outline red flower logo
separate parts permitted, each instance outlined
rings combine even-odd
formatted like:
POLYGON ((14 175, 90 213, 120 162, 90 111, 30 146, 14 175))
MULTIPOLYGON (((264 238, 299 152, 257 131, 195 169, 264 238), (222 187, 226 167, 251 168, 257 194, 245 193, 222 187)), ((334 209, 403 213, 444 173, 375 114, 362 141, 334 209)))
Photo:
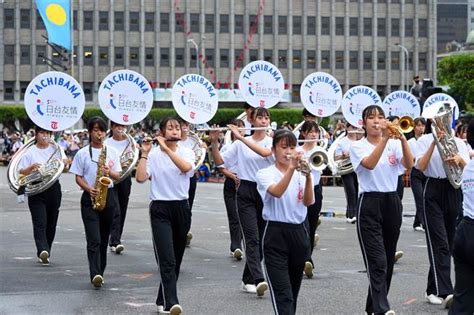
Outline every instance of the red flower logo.
POLYGON ((55 130, 58 128, 58 122, 56 121, 51 121, 51 127, 54 131, 55 130))

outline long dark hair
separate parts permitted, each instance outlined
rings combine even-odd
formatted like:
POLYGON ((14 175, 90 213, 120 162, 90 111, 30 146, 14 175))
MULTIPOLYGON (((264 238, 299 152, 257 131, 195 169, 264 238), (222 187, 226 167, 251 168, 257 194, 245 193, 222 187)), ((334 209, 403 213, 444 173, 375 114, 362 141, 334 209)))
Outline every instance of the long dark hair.
POLYGON ((385 114, 383 110, 380 106, 376 105, 369 105, 363 110, 362 115, 362 119, 364 123, 363 130, 364 128, 364 136, 367 137, 367 131, 365 127, 366 122, 368 117, 373 114, 378 114, 376 113, 382 114, 385 118, 385 114))
POLYGON ((272 144, 273 148, 275 148, 277 144, 281 142, 282 141, 286 141, 286 143, 290 146, 296 146, 297 144, 297 140, 295 135, 290 130, 284 129, 279 129, 275 131, 272 144))
POLYGON ((314 129, 316 132, 320 133, 319 127, 317 123, 314 121, 305 121, 301 127, 300 130, 299 139, 297 140, 305 140, 303 133, 307 133, 314 129))
POLYGON ((95 116, 90 119, 87 124, 87 128, 89 133, 90 134, 93 129, 96 124, 100 130, 104 132, 108 131, 107 130, 107 124, 103 118, 99 116, 95 116))
MULTIPOLYGON (((245 125, 244 121, 240 119, 235 118, 230 121, 230 124, 235 125, 240 127, 240 126, 244 127, 245 125)), ((234 141, 235 139, 235 137, 233 133, 231 133, 231 140, 234 141)))
POLYGON ((252 121, 256 121, 254 120, 259 116, 265 116, 270 117, 270 113, 267 108, 261 107, 257 107, 259 108, 255 108, 252 110, 251 117, 252 121))
POLYGON ((180 130, 181 129, 181 125, 177 118, 171 117, 164 117, 160 122, 159 128, 163 137, 165 137, 166 133, 166 127, 169 122, 174 122, 178 125, 180 126, 180 130))
POLYGON ((471 118, 467 126, 467 141, 471 147, 472 148, 474 149, 474 118, 471 118))

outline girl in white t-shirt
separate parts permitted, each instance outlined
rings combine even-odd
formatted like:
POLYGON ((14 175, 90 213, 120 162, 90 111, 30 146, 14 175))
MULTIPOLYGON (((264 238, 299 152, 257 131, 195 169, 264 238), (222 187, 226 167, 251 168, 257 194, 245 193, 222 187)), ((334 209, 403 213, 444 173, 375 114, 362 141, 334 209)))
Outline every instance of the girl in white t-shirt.
POLYGON ((161 135, 156 138, 160 146, 153 149, 151 141, 143 141, 141 148, 141 154, 136 173, 136 179, 139 184, 151 179, 151 186, 150 197, 151 201, 149 209, 156 260, 159 267, 161 281, 156 302, 159 311, 168 311, 172 314, 181 314, 182 308, 179 304, 177 293, 177 282, 186 244, 187 234, 190 228, 191 220, 191 213, 189 209, 188 195, 190 179, 194 174, 194 163, 195 157, 193 151, 177 144, 181 137, 181 126, 175 118, 165 118, 160 124, 161 135))
POLYGON ((366 313, 384 314, 391 309, 387 297, 391 281, 395 257, 394 258, 402 221, 402 205, 396 190, 400 171, 404 169, 411 169, 414 161, 406 139, 402 133, 390 131, 383 111, 378 105, 370 105, 362 112, 363 125, 366 131, 366 137, 352 144, 350 151, 350 158, 359 181, 359 195, 357 221, 357 227, 359 240, 369 281, 369 289, 366 307, 366 313))
MULTIPOLYGON (((306 224, 307 222, 310 241, 310 251, 308 259, 305 263, 304 273, 308 278, 312 278, 314 265, 312 258, 313 249, 315 245, 315 238, 319 240, 319 235, 315 234, 317 228, 319 216, 322 208, 322 185, 320 185, 321 171, 312 170, 314 195, 315 202, 307 208, 307 217, 306 224)), ((308 120, 303 123, 300 130, 300 140, 310 140, 301 146, 297 147, 297 151, 303 152, 303 158, 309 158, 310 156, 318 146, 318 143, 314 140, 320 139, 320 130, 318 124, 314 121, 308 120)))
POLYGON ((274 135, 272 149, 276 163, 257 172, 257 187, 264 204, 262 216, 266 223, 265 230, 262 240, 263 261, 270 290, 275 314, 296 314, 297 299, 302 279, 302 272, 310 252, 310 238, 307 231, 305 222, 307 217, 308 207, 314 204, 313 181, 313 176, 311 171, 305 174, 296 171, 304 153, 296 151, 296 138, 292 132, 287 130, 277 130, 274 135))
MULTIPOLYGON (((245 253, 246 263, 242 278, 242 291, 255 294, 262 297, 268 288, 268 284, 265 282, 261 265, 261 248, 260 243, 262 238, 264 227, 264 222, 262 218, 263 203, 257 191, 256 176, 257 171, 271 165, 273 161, 271 148, 272 144, 272 138, 266 135, 266 130, 255 130, 252 136, 245 137, 241 135, 236 125, 228 125, 237 140, 221 155, 218 149, 218 132, 215 131, 210 133, 210 138, 212 142, 212 153, 217 166, 223 165, 226 167, 236 162, 235 171, 240 180, 240 184, 237 194, 237 209, 245 244, 245 253)), ((268 110, 264 108, 255 108, 252 113, 252 121, 254 127, 268 127, 270 122, 270 118, 268 110)))

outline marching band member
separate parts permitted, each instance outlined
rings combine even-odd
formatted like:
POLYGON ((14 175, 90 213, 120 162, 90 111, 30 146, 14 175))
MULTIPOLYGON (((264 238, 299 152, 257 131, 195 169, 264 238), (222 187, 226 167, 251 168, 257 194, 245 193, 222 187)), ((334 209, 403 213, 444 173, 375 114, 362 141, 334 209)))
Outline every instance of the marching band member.
MULTIPOLYGON (((474 314, 474 242, 471 240, 474 240, 474 160, 470 160, 463 172, 463 180, 462 184, 463 198, 463 218, 456 231, 454 239, 453 254, 455 269, 455 283, 453 304, 449 312, 450 315, 461 314, 474 314)), ((474 119, 470 119, 467 132, 469 144, 474 147, 474 119)))
POLYGON ((143 142, 141 148, 141 156, 137 167, 136 178, 137 182, 142 183, 150 179, 151 183, 150 197, 151 201, 149 209, 155 255, 161 277, 158 295, 156 302, 159 312, 168 312, 174 315, 181 314, 183 310, 179 303, 177 292, 177 282, 186 244, 187 235, 191 224, 191 213, 189 209, 189 194, 190 179, 194 174, 194 162, 195 156, 193 151, 183 146, 179 145, 182 133, 181 126, 175 118, 165 118, 160 124, 161 136, 157 137, 159 147, 153 149, 150 141, 143 142))
POLYGON ((357 221, 358 236, 369 280, 369 287, 366 308, 367 313, 383 314, 388 312, 395 313, 390 308, 387 296, 389 291, 393 270, 395 252, 402 222, 402 208, 400 199, 396 191, 399 172, 405 168, 410 169, 413 164, 413 158, 406 139, 403 134, 389 131, 383 110, 378 105, 370 105, 363 110, 362 117, 366 133, 366 137, 354 143, 350 150, 350 158, 359 181, 359 205, 357 221), (399 141, 389 138, 398 138, 399 141))
POLYGON ((253 107, 247 103, 245 103, 244 106, 245 117, 243 120, 245 129, 244 133, 246 136, 250 136, 252 134, 252 130, 250 129, 252 126, 252 117, 253 107))
MULTIPOLYGON (((49 258, 51 254, 51 248, 54 240, 62 196, 61 187, 58 179, 50 188, 38 194, 28 197, 28 205, 32 219, 34 236, 37 252, 38 261, 45 265, 49 264, 49 258)), ((35 134, 36 144, 28 149, 21 159, 18 166, 20 175, 28 175, 37 170, 48 161, 54 153, 56 149, 50 145, 51 132, 36 125, 35 134)), ((54 158, 61 159, 61 155, 57 152, 54 158)))
MULTIPOLYGON (((305 263, 304 270, 305 275, 309 278, 313 277, 314 264, 311 256, 314 248, 316 235, 315 234, 318 225, 318 221, 322 206, 322 185, 320 185, 321 171, 312 170, 313 181, 314 185, 314 196, 315 202, 307 208, 307 220, 310 242, 310 250, 308 259, 305 263)), ((315 121, 308 120, 304 122, 300 130, 300 133, 302 140, 318 140, 320 132, 318 125, 315 121)), ((302 146, 297 148, 297 150, 303 153, 304 158, 308 158, 317 146, 317 141, 312 142, 305 142, 302 146)))
MULTIPOLYGON (((451 256, 456 224, 456 218, 461 205, 462 193, 460 189, 456 189, 450 184, 442 163, 447 163, 464 167, 469 160, 469 156, 466 145, 460 138, 453 137, 459 153, 455 156, 447 159, 443 162, 432 134, 431 121, 427 121, 426 132, 418 141, 418 146, 416 166, 427 177, 424 187, 424 216, 428 254, 430 265, 425 296, 429 303, 437 305, 444 304, 448 306, 452 301, 453 286, 451 280, 451 256)), ((443 130, 437 133, 439 140, 445 136, 443 130)))
MULTIPOLYGON (((356 217, 357 211, 357 207, 358 185, 357 176, 356 172, 353 171, 347 174, 341 175, 341 179, 342 179, 347 202, 346 215, 346 221, 349 223, 355 223, 357 219, 356 217)), ((346 136, 339 142, 335 150, 335 159, 340 160, 349 158, 349 154, 351 145, 357 140, 357 136, 354 132, 358 129, 349 123, 346 123, 346 129, 348 132, 346 136)))
POLYGON ((259 193, 264 203, 263 212, 263 218, 266 222, 262 243, 265 270, 270 287, 271 295, 275 314, 296 314, 297 299, 302 279, 302 272, 311 247, 305 225, 307 214, 307 208, 314 204, 312 172, 308 171, 305 175, 295 171, 299 166, 303 153, 295 150, 297 142, 293 132, 286 130, 277 130, 274 135, 272 149, 275 159, 275 164, 258 171, 256 180, 259 193))
POLYGON ((107 126, 105 121, 99 117, 92 117, 88 123, 88 129, 90 137, 90 144, 84 147, 78 151, 73 161, 70 172, 75 174, 76 182, 80 187, 84 191, 81 198, 81 214, 85 230, 87 245, 87 252, 89 264, 91 283, 97 288, 101 287, 104 281, 103 277, 107 262, 107 250, 113 218, 118 205, 116 195, 109 186, 105 203, 105 207, 102 211, 98 211, 93 208, 93 203, 91 198, 95 198, 99 195, 100 191, 96 184, 99 171, 114 180, 118 180, 120 176, 121 168, 118 152, 113 148, 108 146, 103 143, 106 134, 107 126), (102 165, 102 170, 97 170, 102 165), (104 157, 105 161, 100 160, 104 157))
MULTIPOLYGON (((242 288, 246 293, 255 293, 259 296, 263 296, 269 285, 264 280, 261 264, 261 250, 260 241, 262 238, 264 226, 262 215, 263 204, 257 190, 256 178, 256 174, 259 169, 269 166, 272 162, 272 153, 271 148, 272 142, 272 138, 268 137, 265 130, 255 130, 252 136, 243 137, 239 132, 236 126, 228 125, 237 140, 221 155, 217 147, 218 135, 216 131, 210 133, 210 138, 212 142, 212 152, 216 165, 226 165, 237 159, 236 173, 240 179, 240 184, 237 194, 237 209, 243 235, 245 248, 246 263, 242 278, 243 283, 242 288)), ((254 127, 268 127, 270 119, 268 110, 264 108, 255 108, 252 113, 252 121, 254 127)))
MULTIPOLYGON (((130 174, 120 182, 115 184, 113 189, 117 196, 118 204, 117 210, 113 218, 111 230, 111 234, 109 242, 110 250, 119 255, 124 249, 121 239, 128 206, 132 182, 130 174)), ((105 143, 106 145, 115 149, 119 154, 122 154, 129 144, 128 140, 125 134, 126 130, 126 126, 111 121, 111 129, 112 137, 106 138, 105 143)))
MULTIPOLYGON (((230 244, 230 250, 231 256, 238 260, 242 260, 242 253, 241 246, 242 238, 236 206, 237 206, 236 196, 240 183, 240 179, 236 172, 236 165, 238 162, 236 159, 226 164, 226 168, 222 165, 218 168, 220 172, 226 176, 223 189, 224 201, 227 213, 231 243, 230 244)), ((235 140, 234 134, 231 134, 232 143, 228 143, 223 146, 220 151, 221 155, 228 149, 235 140)), ((245 127, 244 122, 239 119, 235 119, 230 123, 240 128, 245 127)), ((240 131, 242 135, 244 131, 240 131)))
MULTIPOLYGON (((415 167, 413 167, 410 174, 410 183, 411 187, 414 197, 415 201, 416 211, 413 227, 415 231, 424 231, 423 206, 423 189, 424 183, 426 179, 424 175, 420 170, 415 167)), ((426 122, 423 117, 419 117, 414 120, 415 127, 414 130, 414 135, 408 142, 410 146, 411 151, 416 158, 417 155, 418 147, 417 143, 420 138, 424 134, 426 122)))

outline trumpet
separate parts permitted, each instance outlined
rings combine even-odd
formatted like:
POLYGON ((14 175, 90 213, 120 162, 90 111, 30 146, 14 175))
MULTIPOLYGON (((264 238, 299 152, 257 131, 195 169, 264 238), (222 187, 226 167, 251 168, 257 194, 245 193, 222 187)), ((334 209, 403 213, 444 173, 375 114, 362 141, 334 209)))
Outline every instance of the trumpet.
POLYGON ((401 132, 405 134, 409 133, 414 129, 415 125, 413 118, 409 116, 402 116, 397 124, 389 123, 387 123, 387 127, 392 134, 392 135, 397 136, 401 136, 401 132))
MULTIPOLYGON (((217 127, 215 128, 199 128, 195 130, 198 132, 205 132, 218 131, 222 132, 224 131, 228 131, 231 129, 228 127, 217 127)), ((247 127, 236 128, 240 131, 244 131, 251 130, 253 131, 270 130, 273 128, 269 126, 267 127, 252 127, 246 128, 247 127)))
MULTIPOLYGON (((297 168, 302 174, 306 175, 313 170, 318 171, 323 171, 327 167, 328 163, 328 154, 324 149, 316 147, 311 152, 310 157, 301 157, 299 160, 299 164, 297 168)), ((291 154, 287 154, 286 157, 287 161, 295 157, 291 155, 291 154)))

